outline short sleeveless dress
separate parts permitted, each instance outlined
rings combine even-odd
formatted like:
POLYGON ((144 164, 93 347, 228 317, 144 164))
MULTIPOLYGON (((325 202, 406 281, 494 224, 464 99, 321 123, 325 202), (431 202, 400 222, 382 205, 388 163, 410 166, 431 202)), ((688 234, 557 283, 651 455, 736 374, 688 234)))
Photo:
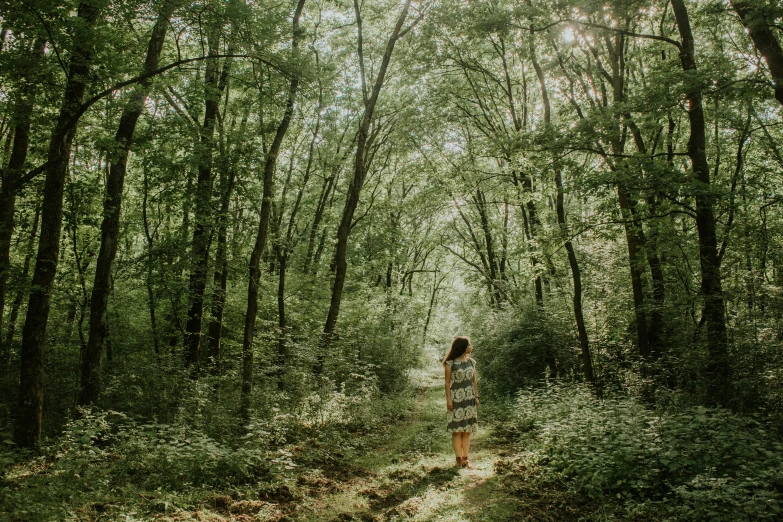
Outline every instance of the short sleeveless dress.
POLYGON ((475 373, 475 361, 469 358, 463 361, 455 360, 446 361, 446 365, 451 369, 451 396, 454 409, 447 412, 447 428, 450 433, 460 432, 477 433, 477 408, 473 385, 473 377, 475 373))

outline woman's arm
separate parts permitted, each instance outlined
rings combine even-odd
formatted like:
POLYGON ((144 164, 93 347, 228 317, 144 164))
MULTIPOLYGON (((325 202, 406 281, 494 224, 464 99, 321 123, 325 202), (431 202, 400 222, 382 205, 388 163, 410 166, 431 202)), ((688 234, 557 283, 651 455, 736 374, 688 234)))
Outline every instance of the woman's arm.
POLYGON ((475 362, 474 364, 474 369, 472 383, 474 392, 474 396, 476 400, 476 405, 478 408, 479 404, 479 398, 475 368, 475 362))
POLYGON ((448 364, 444 364, 445 376, 445 384, 446 396, 447 410, 450 411, 454 410, 451 394, 451 368, 448 364))

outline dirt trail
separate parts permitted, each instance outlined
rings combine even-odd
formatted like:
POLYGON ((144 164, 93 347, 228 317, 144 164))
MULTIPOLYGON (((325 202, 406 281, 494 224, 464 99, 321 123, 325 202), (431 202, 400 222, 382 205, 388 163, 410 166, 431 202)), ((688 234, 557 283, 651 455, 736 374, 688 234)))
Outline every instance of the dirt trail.
POLYGON ((416 376, 420 390, 413 410, 381 439, 381 443, 357 455, 354 463, 358 472, 343 479, 339 477, 326 483, 323 491, 299 500, 287 514, 286 519, 296 521, 385 520, 444 521, 504 521, 514 519, 518 500, 507 493, 494 470, 500 448, 494 446, 489 439, 486 425, 482 426, 479 412, 480 432, 473 437, 470 457, 474 470, 458 469, 453 465, 454 459, 449 435, 445 430, 445 406, 443 378, 437 367, 416 376))

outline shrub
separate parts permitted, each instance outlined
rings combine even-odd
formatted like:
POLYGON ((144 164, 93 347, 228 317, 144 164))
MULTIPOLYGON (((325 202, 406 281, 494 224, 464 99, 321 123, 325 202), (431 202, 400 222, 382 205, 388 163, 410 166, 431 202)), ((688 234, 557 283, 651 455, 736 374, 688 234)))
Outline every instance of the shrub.
POLYGON ((757 418, 731 413, 725 410, 696 407, 677 412, 654 412, 645 408, 637 401, 628 397, 610 398, 600 402, 586 387, 574 385, 552 385, 547 388, 519 394, 516 421, 523 445, 532 451, 529 458, 541 465, 547 479, 564 481, 580 493, 599 500, 611 497, 624 500, 637 511, 663 513, 681 520, 769 520, 778 518, 783 496, 783 446, 757 418))
POLYGON ((477 357, 482 384, 488 393, 496 397, 511 396, 518 390, 528 386, 540 384, 547 374, 553 376, 570 374, 578 363, 575 351, 576 341, 573 335, 571 325, 567 317, 560 317, 555 312, 544 316, 535 310, 512 310, 494 315, 488 320, 487 333, 474 340, 477 347, 477 357))

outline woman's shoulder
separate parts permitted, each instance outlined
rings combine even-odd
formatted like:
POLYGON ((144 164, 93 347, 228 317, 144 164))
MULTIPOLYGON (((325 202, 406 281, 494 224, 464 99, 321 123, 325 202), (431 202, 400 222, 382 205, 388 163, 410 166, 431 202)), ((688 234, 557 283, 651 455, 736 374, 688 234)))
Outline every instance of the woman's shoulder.
POLYGON ((447 360, 443 362, 444 367, 451 368, 453 364, 453 360, 447 360))

